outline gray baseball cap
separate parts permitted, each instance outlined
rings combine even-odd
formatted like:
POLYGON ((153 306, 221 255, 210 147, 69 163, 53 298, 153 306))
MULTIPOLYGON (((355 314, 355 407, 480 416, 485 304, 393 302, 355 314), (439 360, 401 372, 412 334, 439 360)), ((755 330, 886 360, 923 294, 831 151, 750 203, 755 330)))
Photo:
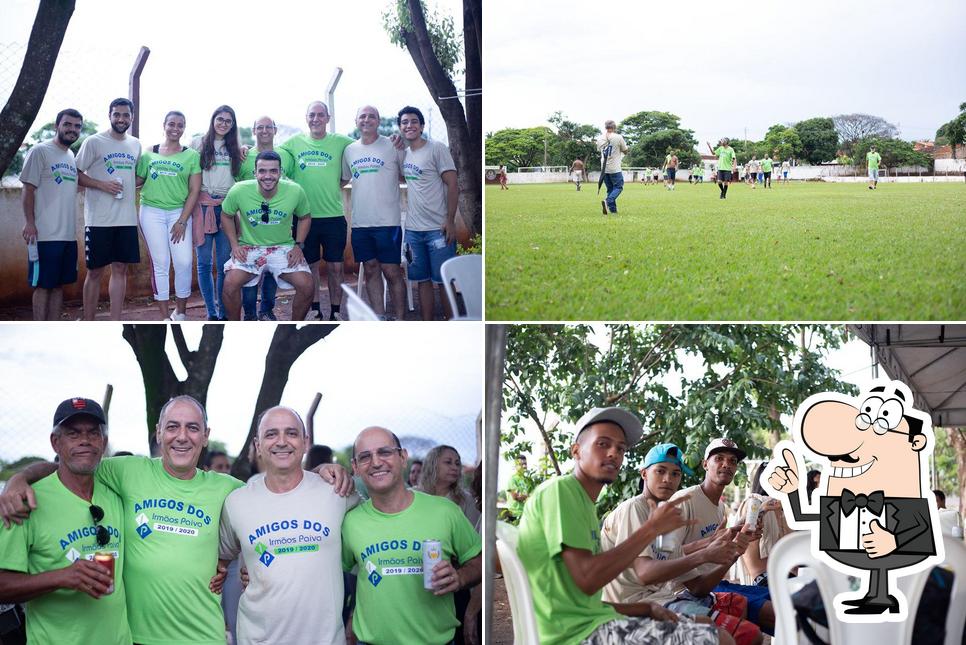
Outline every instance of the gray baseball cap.
POLYGON ((636 415, 620 407, 609 407, 605 408, 594 408, 585 413, 576 423, 578 433, 591 424, 601 422, 612 422, 619 426, 624 432, 628 448, 635 446, 641 439, 643 435, 643 428, 641 422, 636 415))

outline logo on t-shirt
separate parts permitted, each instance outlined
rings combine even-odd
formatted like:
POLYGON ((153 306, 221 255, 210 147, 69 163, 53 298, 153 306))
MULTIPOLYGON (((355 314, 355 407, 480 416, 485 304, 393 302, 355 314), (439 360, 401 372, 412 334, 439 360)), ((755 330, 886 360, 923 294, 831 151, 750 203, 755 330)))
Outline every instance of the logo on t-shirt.
POLYGON ((271 565, 275 558, 263 543, 260 542, 255 545, 254 550, 259 556, 259 560, 263 565, 267 567, 271 565))
POLYGON ((149 526, 147 517, 143 512, 136 517, 137 526, 136 529, 138 534, 141 539, 144 539, 153 532, 149 526))
POLYGON ((375 587, 381 582, 382 578, 374 564, 370 561, 367 560, 366 567, 368 574, 367 578, 371 584, 375 587))

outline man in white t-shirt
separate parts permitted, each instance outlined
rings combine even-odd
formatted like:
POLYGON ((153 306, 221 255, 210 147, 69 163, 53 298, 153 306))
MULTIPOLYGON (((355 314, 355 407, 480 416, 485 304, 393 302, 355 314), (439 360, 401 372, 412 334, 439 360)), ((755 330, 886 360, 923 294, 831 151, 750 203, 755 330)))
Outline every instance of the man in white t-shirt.
POLYGON ((22 206, 25 219, 23 237, 28 246, 28 282, 34 289, 32 301, 34 320, 59 320, 62 307, 62 285, 77 282, 76 208, 77 174, 74 155, 70 147, 78 138, 82 128, 83 116, 76 110, 68 108, 58 113, 54 123, 56 130, 54 138, 33 146, 27 153, 20 176, 23 185, 22 206))
POLYGON ((621 165, 622 158, 629 150, 623 137, 616 132, 616 123, 612 120, 606 120, 605 125, 605 133, 596 139, 597 150, 601 153, 603 180, 607 190, 606 199, 601 202, 602 211, 605 216, 609 213, 617 214, 617 208, 616 201, 623 189, 623 175, 621 165))
MULTIPOLYGON (((408 268, 409 280, 418 284, 422 320, 433 320, 435 307, 435 285, 443 285, 440 269, 445 261, 456 256, 456 214, 459 197, 459 189, 455 164, 448 147, 441 142, 423 138, 424 116, 418 108, 407 106, 398 111, 397 124, 408 146, 403 165, 403 174, 407 183, 408 203, 405 238, 412 252, 412 260, 408 268)), ((447 319, 452 317, 447 296, 440 294, 447 319)))
POLYGON ((306 451, 307 435, 301 417, 291 408, 279 406, 266 410, 259 419, 254 443, 265 469, 264 475, 254 475, 244 487, 234 491, 226 498, 220 521, 220 559, 225 563, 241 554, 251 580, 240 599, 236 631, 239 645, 259 643, 345 643, 345 634, 342 619, 343 594, 341 526, 344 514, 359 502, 359 496, 340 497, 331 485, 303 470, 301 464, 306 451))
POLYGON ((406 296, 401 266, 402 238, 399 183, 402 177, 401 170, 405 152, 396 149, 392 141, 378 132, 380 118, 378 110, 372 106, 363 106, 357 111, 356 125, 361 134, 361 139, 348 145, 343 154, 343 181, 351 181, 352 226, 351 241, 354 259, 365 267, 366 288, 370 305, 379 317, 385 315, 382 277, 386 278, 392 298, 394 318, 401 321, 404 317, 406 296))
POLYGON ((101 280, 106 269, 110 267, 109 291, 111 320, 121 320, 126 287, 128 265, 140 263, 138 231, 138 218, 135 200, 135 169, 142 149, 139 140, 126 134, 133 120, 134 103, 126 98, 116 98, 109 106, 110 129, 87 138, 82 144, 76 159, 79 185, 85 188, 85 253, 87 272, 83 289, 83 320, 93 320, 97 309, 101 280))

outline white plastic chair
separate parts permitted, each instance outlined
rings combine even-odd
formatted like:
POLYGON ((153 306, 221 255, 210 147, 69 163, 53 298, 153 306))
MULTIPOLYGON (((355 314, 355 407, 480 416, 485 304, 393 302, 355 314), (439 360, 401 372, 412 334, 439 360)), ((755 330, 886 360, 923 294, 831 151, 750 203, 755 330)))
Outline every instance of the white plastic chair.
MULTIPOLYGON (((407 214, 404 210, 401 214, 401 249, 400 247, 401 259, 400 266, 407 296, 407 304, 409 312, 414 310, 414 300, 411 286, 408 279, 408 262, 405 251, 406 246, 405 237, 406 228, 405 223, 407 214)), ((365 281, 364 274, 364 264, 359 262, 359 268, 356 294, 361 298, 365 281)), ((383 284, 383 307, 385 307, 388 301, 388 285, 384 276, 382 276, 383 284)))
POLYGON ((368 304, 359 297, 347 284, 343 283, 341 286, 346 298, 346 307, 349 320, 354 321, 362 320, 371 321, 378 321, 379 319, 377 315, 368 304))
MULTIPOLYGON (((830 642, 835 644, 872 643, 879 645, 908 645, 912 640, 915 613, 931 569, 898 578, 898 586, 907 599, 910 617, 902 623, 889 622, 873 623, 844 623, 836 619, 834 600, 837 594, 851 590, 849 577, 831 568, 825 563, 814 558, 811 553, 811 535, 809 531, 797 531, 781 539, 771 551, 768 561, 768 579, 776 616, 775 643, 783 645, 799 643, 794 609, 791 601, 793 579, 787 578, 788 572, 797 565, 806 565, 814 572, 829 621, 830 642)), ((942 566, 951 568, 955 575, 946 626, 945 645, 960 645, 966 618, 966 547, 961 541, 944 535, 945 560, 942 566)))
POLYGON ((464 255, 452 258, 444 262, 441 266, 441 275, 443 283, 453 314, 454 320, 482 320, 482 255, 464 255), (466 311, 465 315, 461 315, 457 306, 456 290, 461 293, 466 311))
POLYGON ((496 530, 497 538, 496 543, 498 556, 500 561, 511 609, 515 645, 539 645, 539 637, 528 576, 516 552, 518 528, 502 521, 497 521, 496 530))

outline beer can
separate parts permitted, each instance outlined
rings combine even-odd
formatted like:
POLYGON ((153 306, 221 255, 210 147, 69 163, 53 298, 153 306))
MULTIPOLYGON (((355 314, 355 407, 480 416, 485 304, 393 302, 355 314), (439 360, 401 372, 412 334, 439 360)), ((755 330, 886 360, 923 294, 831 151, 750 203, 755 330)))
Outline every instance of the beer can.
POLYGON ((114 197, 115 199, 119 200, 123 199, 123 189, 122 191, 115 194, 114 197))
MULTIPOLYGON (((678 534, 677 530, 658 536, 655 542, 658 551, 668 554, 672 553, 677 546, 678 534)), ((661 502, 657 505, 660 507, 668 503, 666 502, 661 502)))
POLYGON ((756 530, 762 502, 759 498, 753 497, 749 497, 747 501, 747 506, 745 522, 745 529, 749 532, 753 532, 756 530))
POLYGON ((432 583, 433 569, 442 559, 442 552, 440 540, 424 540, 422 544, 424 584, 424 589, 431 590, 433 587, 432 583))
POLYGON ((114 592, 115 562, 115 558, 113 552, 99 551, 94 554, 94 562, 108 570, 111 577, 112 581, 106 593, 109 594, 114 592))

